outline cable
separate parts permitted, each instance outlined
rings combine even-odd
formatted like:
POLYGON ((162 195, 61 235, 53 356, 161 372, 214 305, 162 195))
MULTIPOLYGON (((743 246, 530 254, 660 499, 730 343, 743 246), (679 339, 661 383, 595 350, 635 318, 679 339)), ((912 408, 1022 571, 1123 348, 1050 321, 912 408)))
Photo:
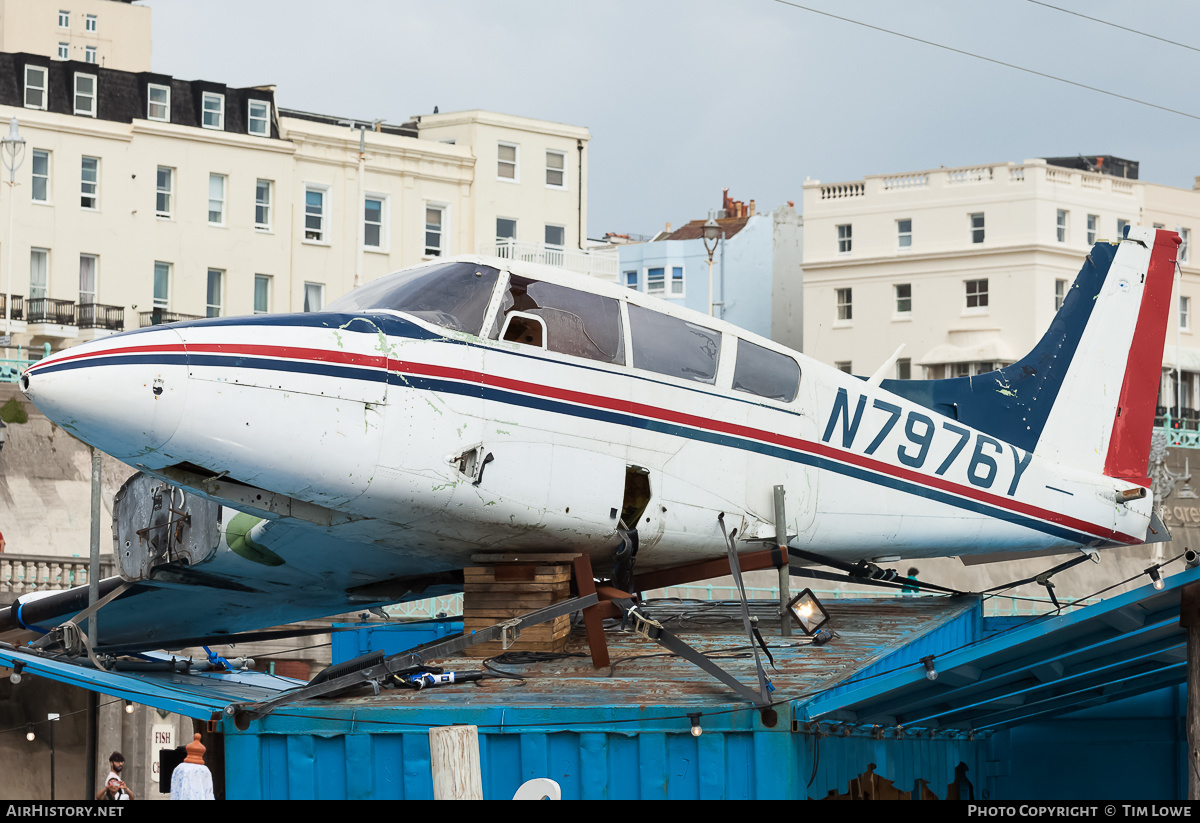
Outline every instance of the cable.
POLYGON ((1044 78, 1049 79, 1130 102, 1200 121, 1200 116, 1099 88, 1046 73, 917 37, 801 5, 790 0, 772 0, 776 3, 824 16, 948 51, 1044 78))
POLYGON ((1109 21, 1087 15, 1037 0, 1027 0, 1030 2, 1051 9, 1102 24, 1141 36, 1193 51, 1200 52, 1200 48, 1181 43, 1131 28, 1113 23, 1109 21))

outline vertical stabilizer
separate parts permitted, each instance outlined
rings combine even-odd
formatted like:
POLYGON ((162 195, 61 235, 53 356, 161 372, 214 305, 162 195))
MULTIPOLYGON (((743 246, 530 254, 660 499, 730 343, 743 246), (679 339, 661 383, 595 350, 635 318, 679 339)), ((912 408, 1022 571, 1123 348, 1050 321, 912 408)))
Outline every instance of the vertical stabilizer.
POLYGON ((1050 411, 1036 447, 1038 455, 1087 471, 1105 474, 1149 486, 1147 474, 1149 448, 1160 379, 1163 348, 1170 311, 1174 269, 1180 240, 1175 232, 1134 227, 1128 231, 1095 298, 1095 303, 1067 370, 1056 402, 1050 411))

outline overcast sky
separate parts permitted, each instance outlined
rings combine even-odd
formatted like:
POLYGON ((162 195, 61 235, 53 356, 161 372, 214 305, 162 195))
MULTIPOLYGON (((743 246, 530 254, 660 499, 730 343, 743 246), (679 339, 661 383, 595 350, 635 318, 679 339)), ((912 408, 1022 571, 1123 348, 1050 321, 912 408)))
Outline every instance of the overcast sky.
MULTIPOLYGON (((609 231, 650 234, 669 221, 677 226, 719 207, 722 188, 765 209, 792 199, 800 207, 805 178, 833 182, 874 174, 1072 154, 1111 154, 1140 161, 1142 180, 1189 188, 1199 171, 1200 51, 1166 44, 1023 0, 960 2, 928 0, 799 0, 805 6, 1188 113, 1183 117, 767 0, 413 0, 144 0, 152 9, 155 70, 186 80, 207 79, 237 87, 275 83, 281 107, 399 123, 416 114, 479 108, 584 126, 590 130, 589 237, 609 231)), ((1131 4, 1114 0, 1046 0, 1060 7, 1200 48, 1200 4, 1180 1, 1131 4)))

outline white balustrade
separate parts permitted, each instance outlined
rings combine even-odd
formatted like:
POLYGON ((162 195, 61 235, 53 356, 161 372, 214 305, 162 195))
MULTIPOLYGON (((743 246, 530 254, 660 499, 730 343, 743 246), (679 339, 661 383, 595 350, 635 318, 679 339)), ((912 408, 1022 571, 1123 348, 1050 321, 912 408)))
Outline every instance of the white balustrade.
POLYGON ((990 182, 993 178, 993 168, 989 167, 972 167, 947 170, 947 185, 990 182))
POLYGON ((881 187, 885 190, 900 190, 929 187, 929 175, 926 173, 918 173, 916 174, 907 174, 884 176, 881 187))
POLYGON ((617 281, 619 272, 619 259, 616 247, 592 250, 577 250, 543 246, 510 240, 479 243, 477 252, 481 255, 554 266, 601 279, 617 281))
MULTIPOLYGON (((0 593, 22 594, 37 591, 63 590, 88 584, 89 559, 73 557, 69 558, 18 554, 5 554, 0 559, 0 593)), ((100 568, 101 578, 113 575, 115 571, 112 556, 101 557, 100 568)))
POLYGON ((821 185, 821 200, 852 197, 856 197, 865 195, 865 184, 862 180, 856 182, 825 185, 821 185))

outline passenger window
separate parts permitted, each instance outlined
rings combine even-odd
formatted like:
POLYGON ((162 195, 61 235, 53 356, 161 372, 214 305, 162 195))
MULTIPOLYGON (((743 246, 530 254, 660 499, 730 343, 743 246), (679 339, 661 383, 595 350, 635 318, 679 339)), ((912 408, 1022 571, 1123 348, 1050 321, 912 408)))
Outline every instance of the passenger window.
POLYGON ((618 300, 511 274, 508 292, 504 296, 491 337, 541 347, 549 351, 615 364, 624 364, 625 360, 618 300))
POLYGON ((673 377, 712 384, 715 380, 720 348, 721 337, 719 332, 648 309, 629 304, 633 366, 673 377))
POLYGON ((500 273, 492 267, 468 263, 450 263, 441 265, 420 267, 386 276, 352 291, 327 306, 326 311, 351 313, 376 309, 389 309, 408 313, 428 322, 453 330, 477 336, 481 334, 484 318, 500 273))
POLYGON ((799 364, 792 358, 738 338, 737 356, 733 380, 733 389, 784 402, 790 402, 796 398, 801 373, 799 364))

